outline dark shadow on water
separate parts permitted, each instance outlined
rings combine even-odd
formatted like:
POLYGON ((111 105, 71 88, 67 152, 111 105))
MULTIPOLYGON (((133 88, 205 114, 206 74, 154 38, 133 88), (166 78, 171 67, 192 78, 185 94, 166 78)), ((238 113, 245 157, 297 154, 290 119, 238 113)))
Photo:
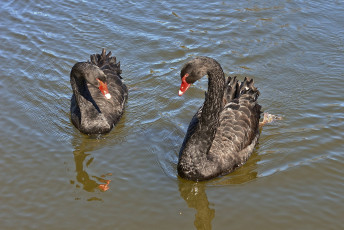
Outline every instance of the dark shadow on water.
POLYGON ((204 182, 196 182, 184 180, 179 177, 178 178, 179 191, 181 196, 185 201, 190 209, 191 208, 196 210, 194 225, 197 230, 208 230, 212 229, 212 221, 215 216, 215 207, 211 207, 207 197, 206 190, 207 186, 227 186, 230 193, 230 185, 238 185, 242 184, 247 183, 257 178, 257 163, 261 159, 257 153, 257 147, 255 152, 254 151, 247 163, 243 166, 232 173, 226 176, 208 181, 204 182))

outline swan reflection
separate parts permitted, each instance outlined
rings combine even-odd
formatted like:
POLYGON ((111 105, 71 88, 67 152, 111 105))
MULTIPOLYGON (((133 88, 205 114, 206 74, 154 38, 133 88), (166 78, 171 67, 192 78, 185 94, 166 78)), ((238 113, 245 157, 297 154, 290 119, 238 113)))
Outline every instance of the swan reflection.
MULTIPOLYGON (((76 176, 76 181, 79 183, 75 185, 77 188, 82 186, 83 189, 88 192, 93 192, 97 190, 104 191, 109 189, 110 180, 105 179, 105 177, 111 175, 109 173, 98 176, 96 175, 92 175, 90 176, 86 169, 91 165, 95 158, 90 154, 87 153, 99 148, 103 145, 105 140, 100 139, 82 135, 82 138, 73 138, 72 142, 75 150, 73 152, 75 164, 76 176)), ((74 180, 70 183, 74 184, 74 180)))
MULTIPOLYGON (((215 216, 215 206, 211 206, 208 200, 206 192, 206 188, 209 186, 223 186, 237 184, 241 184, 246 183, 255 179, 258 175, 257 170, 257 162, 261 159, 255 150, 251 157, 245 165, 232 173, 226 176, 213 180, 201 182, 195 182, 186 180, 179 177, 178 178, 179 191, 181 196, 185 201, 190 209, 191 208, 196 210, 195 218, 194 223, 195 228, 199 230, 207 230, 212 229, 212 221, 215 216)), ((227 186, 230 192, 231 187, 227 186)))
POLYGON ((197 229, 211 229, 211 222, 215 216, 215 209, 210 208, 208 199, 205 190, 205 186, 206 186, 205 182, 201 182, 197 183, 197 182, 186 181, 182 179, 179 179, 179 191, 181 196, 187 203, 188 207, 196 209, 195 219, 194 224, 197 229))

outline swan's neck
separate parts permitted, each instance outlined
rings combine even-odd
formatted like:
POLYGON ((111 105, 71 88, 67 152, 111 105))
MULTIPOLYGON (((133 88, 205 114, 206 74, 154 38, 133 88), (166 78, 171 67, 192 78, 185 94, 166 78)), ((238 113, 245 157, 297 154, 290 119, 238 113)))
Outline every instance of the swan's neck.
POLYGON ((199 120, 194 132, 192 132, 190 136, 185 139, 180 154, 178 165, 178 172, 182 177, 189 178, 198 179, 206 178, 214 174, 219 169, 209 158, 208 154, 213 143, 219 124, 219 120, 220 114, 223 108, 223 100, 225 80, 224 74, 220 65, 216 62, 212 68, 208 68, 207 75, 208 73, 208 90, 199 120))
POLYGON ((202 132, 207 134, 208 137, 211 137, 211 141, 214 139, 217 128, 219 125, 219 117, 223 107, 223 101, 224 89, 225 79, 223 71, 220 65, 215 65, 215 67, 208 72, 208 89, 203 107, 201 116, 199 124, 199 128, 202 132))
POLYGON ((80 110, 82 117, 88 117, 83 115, 84 112, 89 112, 90 109, 96 111, 94 112, 100 113, 100 110, 98 106, 94 100, 91 93, 88 88, 86 80, 82 79, 79 79, 73 76, 71 76, 71 83, 74 95, 75 95, 76 103, 77 103, 79 107, 88 108, 87 111, 81 110, 80 110))
POLYGON ((83 79, 79 79, 73 76, 71 76, 71 81, 72 89, 76 99, 76 103, 80 106, 80 104, 84 99, 83 100, 82 95, 85 95, 86 91, 86 81, 83 79))
POLYGON ((206 96, 205 101, 202 108, 201 116, 194 132, 188 141, 184 150, 190 158, 194 158, 195 157, 200 159, 206 157, 209 151, 215 136, 219 123, 220 112, 222 111, 222 102, 224 92, 224 88, 225 80, 223 71, 219 64, 217 64, 207 72, 208 76, 208 90, 206 96))

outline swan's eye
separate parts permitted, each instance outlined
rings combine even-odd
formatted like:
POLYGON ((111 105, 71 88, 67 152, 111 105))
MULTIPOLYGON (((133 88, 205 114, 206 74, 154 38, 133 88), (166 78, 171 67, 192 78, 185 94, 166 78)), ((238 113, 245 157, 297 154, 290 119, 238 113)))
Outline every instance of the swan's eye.
POLYGON ((99 80, 105 83, 106 81, 106 76, 101 75, 99 76, 98 74, 97 80, 99 80))

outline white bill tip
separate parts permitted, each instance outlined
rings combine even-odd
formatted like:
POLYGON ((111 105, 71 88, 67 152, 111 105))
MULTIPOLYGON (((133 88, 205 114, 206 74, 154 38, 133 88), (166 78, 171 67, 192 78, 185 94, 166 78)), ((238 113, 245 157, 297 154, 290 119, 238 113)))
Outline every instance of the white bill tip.
POLYGON ((108 93, 104 95, 106 96, 105 97, 108 99, 112 98, 110 97, 112 96, 108 93))

